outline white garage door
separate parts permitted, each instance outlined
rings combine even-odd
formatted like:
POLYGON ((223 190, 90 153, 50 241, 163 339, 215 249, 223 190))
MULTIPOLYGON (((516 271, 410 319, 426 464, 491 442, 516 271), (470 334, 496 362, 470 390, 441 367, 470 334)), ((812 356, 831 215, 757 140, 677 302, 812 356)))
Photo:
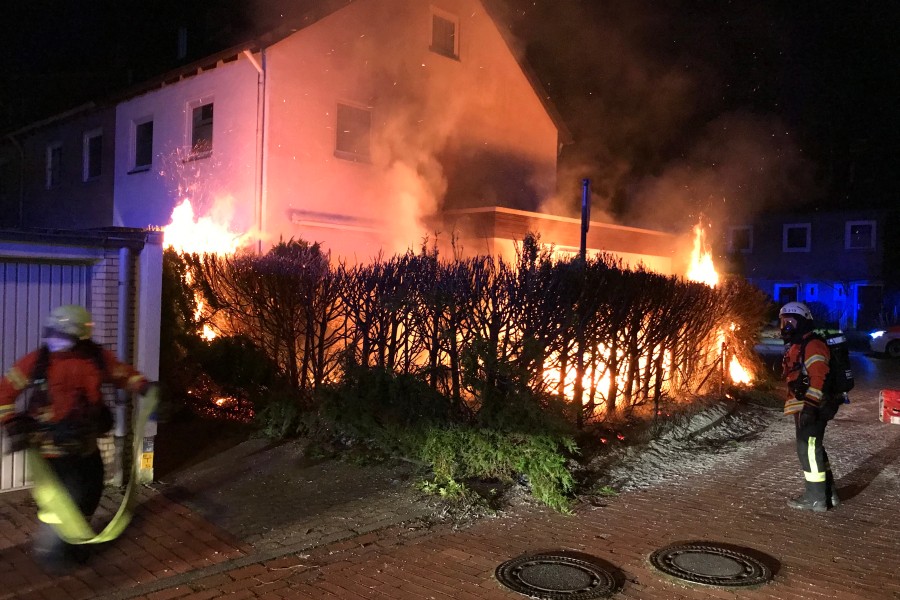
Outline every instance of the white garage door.
MULTIPOLYGON (((20 356, 38 347, 44 319, 53 308, 66 304, 90 305, 90 283, 91 267, 87 263, 15 260, 0 260, 0 333, 2 340, 0 347, 0 367, 4 374, 20 356)), ((23 453, 8 454, 5 435, 0 431, 0 446, 3 452, 0 462, 0 492, 25 487, 28 481, 23 453)))

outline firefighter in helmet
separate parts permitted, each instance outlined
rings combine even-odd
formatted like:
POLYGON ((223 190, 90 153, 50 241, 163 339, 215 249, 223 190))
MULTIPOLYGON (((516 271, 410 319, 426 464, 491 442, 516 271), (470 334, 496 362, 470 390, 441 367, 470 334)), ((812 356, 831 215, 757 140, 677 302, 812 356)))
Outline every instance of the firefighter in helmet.
MULTIPOLYGON (((42 345, 18 360, 0 380, 0 421, 7 433, 12 452, 30 447, 40 452, 82 513, 88 518, 95 512, 101 498, 104 481, 104 468, 96 437, 106 434, 113 425, 112 415, 101 392, 101 384, 110 383, 120 389, 143 394, 150 385, 145 377, 130 366, 119 361, 114 354, 91 340, 93 323, 89 312, 81 306, 65 305, 54 309, 46 319, 42 345), (24 401, 17 412, 16 402, 21 393, 24 401)), ((63 570, 74 561, 85 559, 84 546, 72 546, 61 540, 50 525, 41 523, 33 539, 33 550, 36 559, 51 572, 63 570)))
POLYGON ((795 424, 797 451, 805 479, 805 492, 801 497, 787 501, 791 508, 824 512, 838 505, 839 501, 834 485, 834 480, 827 454, 823 444, 825 430, 828 420, 834 416, 824 405, 825 395, 825 381, 829 371, 830 351, 825 341, 814 333, 813 315, 806 304, 798 302, 789 302, 780 309, 779 315, 781 336, 785 343, 785 351, 783 361, 783 373, 787 383, 788 392, 783 413, 793 416, 795 424))

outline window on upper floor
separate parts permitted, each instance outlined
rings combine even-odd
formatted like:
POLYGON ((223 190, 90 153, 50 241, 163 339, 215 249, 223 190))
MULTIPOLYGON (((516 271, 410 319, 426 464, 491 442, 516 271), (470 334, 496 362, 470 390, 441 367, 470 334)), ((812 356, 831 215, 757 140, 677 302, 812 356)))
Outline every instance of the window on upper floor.
POLYGON ((459 59, 458 30, 458 19, 446 13, 438 14, 435 10, 432 14, 432 34, 430 50, 434 52, 452 58, 459 59))
POLYGON ((866 220, 864 221, 849 221, 846 223, 845 244, 845 249, 850 250, 870 250, 875 248, 876 236, 876 222, 872 220, 866 220))
POLYGON ((83 142, 83 181, 85 182, 97 179, 101 174, 102 150, 102 130, 97 129, 84 133, 83 142))
POLYGON ((154 123, 152 119, 147 119, 133 124, 133 150, 132 171, 143 171, 147 170, 152 166, 153 154, 153 131, 154 123))
POLYGON ((45 186, 48 190, 58 187, 61 182, 62 156, 62 145, 59 141, 47 146, 46 153, 46 169, 45 186))
POLYGON ((753 249, 753 231, 751 226, 735 226, 729 228, 729 232, 728 247, 730 252, 750 253, 753 249))
POLYGON ((783 252, 809 252, 811 245, 811 226, 808 222, 798 224, 785 224, 783 227, 783 252))
POLYGON ((212 101, 195 102, 191 108, 191 147, 190 151, 192 159, 208 157, 212 152, 213 148, 213 127, 214 105, 212 101))
POLYGON ((366 162, 370 161, 371 123, 371 110, 343 104, 337 104, 336 129, 335 156, 348 160, 366 162))

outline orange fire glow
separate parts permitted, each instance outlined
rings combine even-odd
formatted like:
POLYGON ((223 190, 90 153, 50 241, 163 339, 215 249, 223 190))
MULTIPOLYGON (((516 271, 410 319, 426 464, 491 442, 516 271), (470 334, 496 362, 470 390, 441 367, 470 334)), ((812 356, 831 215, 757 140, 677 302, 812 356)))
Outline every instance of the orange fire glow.
POLYGON ((689 280, 704 283, 714 288, 719 283, 719 276, 715 269, 711 253, 706 243, 705 234, 702 223, 698 223, 693 229, 695 234, 691 256, 691 261, 688 270, 687 277, 689 280))
POLYGON ((170 247, 180 252, 189 253, 233 254, 247 241, 247 235, 231 231, 228 225, 221 223, 209 216, 195 217, 194 208, 187 197, 183 202, 174 208, 170 223, 163 228, 164 236, 164 247, 170 247))
MULTIPOLYGON (((711 253, 706 242, 704 229, 701 222, 693 228, 694 236, 693 249, 691 255, 691 260, 687 274, 687 279, 703 283, 715 288, 719 281, 719 275, 715 269, 711 253)), ((729 362, 729 376, 734 384, 748 384, 752 382, 752 374, 742 366, 737 357, 732 356, 729 362)), ((721 347, 725 340, 725 333, 720 331, 718 336, 718 343, 721 347)), ((735 326, 733 323, 730 329, 734 330, 735 326)))

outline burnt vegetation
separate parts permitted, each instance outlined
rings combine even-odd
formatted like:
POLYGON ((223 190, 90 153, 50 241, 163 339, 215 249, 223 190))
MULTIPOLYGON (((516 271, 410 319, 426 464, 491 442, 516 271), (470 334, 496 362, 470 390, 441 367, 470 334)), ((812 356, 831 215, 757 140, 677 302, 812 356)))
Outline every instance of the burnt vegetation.
POLYGON ((319 246, 295 240, 280 243, 264 255, 203 256, 166 253, 166 344, 172 344, 165 371, 171 397, 226 397, 253 412, 264 433, 274 437, 308 436, 326 438, 369 454, 401 456, 428 464, 435 476, 428 489, 465 495, 465 479, 483 477, 525 481, 539 499, 564 511, 574 486, 569 464, 578 451, 594 444, 603 433, 631 421, 656 422, 704 394, 721 392, 727 384, 727 360, 734 355, 749 369, 762 370, 752 350, 768 304, 762 294, 742 280, 729 280, 715 288, 640 269, 628 269, 609 256, 557 260, 531 236, 522 242, 515 264, 489 256, 446 260, 432 247, 356 265, 333 264, 319 246), (204 324, 213 327, 218 337, 206 342, 199 335, 204 324))

